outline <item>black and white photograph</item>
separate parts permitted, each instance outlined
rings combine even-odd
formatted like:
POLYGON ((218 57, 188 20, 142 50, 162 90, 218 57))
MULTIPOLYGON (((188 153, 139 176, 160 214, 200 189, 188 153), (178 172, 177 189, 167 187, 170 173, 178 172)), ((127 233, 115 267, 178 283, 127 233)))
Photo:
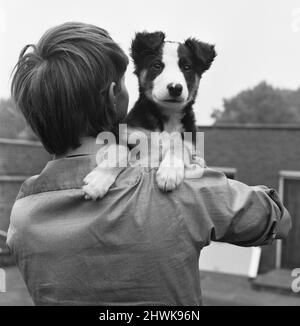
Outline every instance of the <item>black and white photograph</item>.
POLYGON ((148 0, 113 1, 103 0, 0 0, 0 306, 98 306, 95 320, 135 325, 139 321, 200 321, 205 306, 300 306, 300 4, 298 0, 275 1, 225 0, 148 0))

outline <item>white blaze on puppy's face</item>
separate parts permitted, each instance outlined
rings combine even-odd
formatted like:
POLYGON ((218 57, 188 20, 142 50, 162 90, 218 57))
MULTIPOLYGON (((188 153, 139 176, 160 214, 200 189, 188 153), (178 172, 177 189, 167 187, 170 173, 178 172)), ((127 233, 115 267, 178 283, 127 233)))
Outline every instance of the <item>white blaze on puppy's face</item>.
POLYGON ((158 103, 162 106, 169 108, 181 108, 186 105, 187 100, 188 102, 189 93, 186 81, 184 75, 179 66, 179 58, 178 51, 179 43, 166 42, 164 45, 162 55, 162 61, 164 65, 163 71, 153 80, 152 97, 153 100, 158 103), (168 85, 182 85, 182 91, 181 95, 176 98, 176 102, 167 102, 175 99, 169 94, 168 85))

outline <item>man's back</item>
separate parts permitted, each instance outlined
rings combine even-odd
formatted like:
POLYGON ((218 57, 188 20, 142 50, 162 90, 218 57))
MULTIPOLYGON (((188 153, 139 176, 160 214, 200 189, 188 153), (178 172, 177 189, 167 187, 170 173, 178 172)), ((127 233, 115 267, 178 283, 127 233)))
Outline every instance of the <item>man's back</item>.
POLYGON ((260 245, 272 239, 277 229, 277 223, 286 212, 269 197, 268 190, 256 190, 237 182, 227 180, 223 174, 207 169, 202 178, 186 180, 178 189, 170 193, 162 193, 157 187, 155 180, 156 170, 135 167, 124 170, 105 198, 96 202, 84 201, 81 189, 83 178, 95 164, 94 156, 88 155, 60 159, 49 162, 40 176, 31 178, 23 186, 12 212, 8 241, 8 245, 15 254, 20 268, 33 300, 36 304, 117 305, 201 305, 201 295, 198 262, 200 250, 212 240, 223 241, 245 245, 260 245))

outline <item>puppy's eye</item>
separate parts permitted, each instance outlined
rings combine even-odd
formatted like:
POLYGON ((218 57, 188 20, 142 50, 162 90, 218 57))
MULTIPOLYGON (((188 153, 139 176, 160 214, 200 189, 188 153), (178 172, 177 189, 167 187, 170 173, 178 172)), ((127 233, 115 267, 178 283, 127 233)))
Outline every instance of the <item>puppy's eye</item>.
POLYGON ((152 66, 155 70, 159 70, 162 69, 162 63, 160 62, 154 62, 152 66))
POLYGON ((185 71, 190 71, 191 69, 191 65, 187 64, 185 64, 184 63, 183 68, 185 71))

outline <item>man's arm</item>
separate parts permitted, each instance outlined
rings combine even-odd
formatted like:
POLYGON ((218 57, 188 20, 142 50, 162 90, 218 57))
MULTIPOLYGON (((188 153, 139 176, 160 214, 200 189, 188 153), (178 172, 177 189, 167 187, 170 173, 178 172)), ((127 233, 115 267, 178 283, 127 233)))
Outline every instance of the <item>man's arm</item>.
POLYGON ((243 246, 259 246, 272 243, 274 239, 279 239, 287 237, 291 227, 291 218, 288 212, 282 203, 277 193, 274 189, 270 189, 264 186, 259 186, 251 187, 233 180, 228 180, 228 184, 232 192, 233 200, 236 204, 236 208, 233 212, 232 221, 223 237, 218 241, 221 241, 243 246))
POLYGON ((202 178, 187 180, 186 184, 189 188, 189 191, 183 191, 181 196, 184 202, 188 203, 194 218, 187 221, 188 228, 196 241, 200 241, 207 245, 211 241, 225 242, 242 246, 259 246, 271 243, 274 239, 285 238, 288 234, 291 227, 291 218, 288 212, 280 200, 278 195, 275 190, 262 186, 251 187, 238 181, 227 179, 224 174, 205 167, 202 178))

